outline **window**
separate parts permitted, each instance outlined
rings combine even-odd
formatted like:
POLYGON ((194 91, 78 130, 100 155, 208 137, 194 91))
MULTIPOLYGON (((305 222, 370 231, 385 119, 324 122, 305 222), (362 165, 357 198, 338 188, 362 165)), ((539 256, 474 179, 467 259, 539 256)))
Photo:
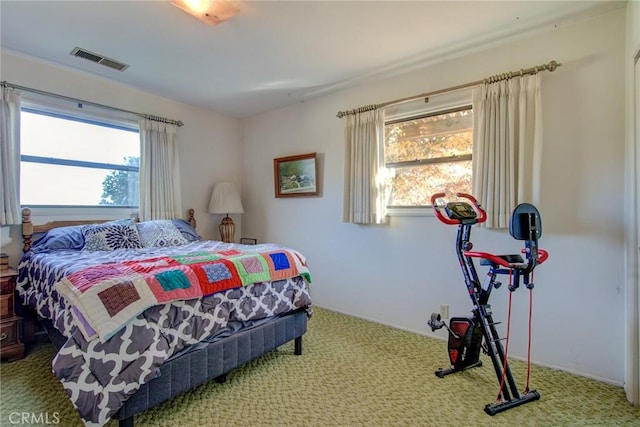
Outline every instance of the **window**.
POLYGON ((472 193, 472 169, 473 113, 470 103, 463 105, 439 109, 431 107, 431 111, 414 111, 410 114, 402 114, 399 118, 393 111, 387 117, 385 125, 385 165, 390 175, 388 207, 422 207, 431 205, 430 197, 437 192, 455 193, 459 192, 472 193))
POLYGON ((106 206, 137 207, 139 203, 139 164, 140 152, 139 131, 136 125, 124 122, 115 124, 113 120, 90 119, 33 108, 23 107, 21 111, 21 155, 20 198, 22 206, 106 206))

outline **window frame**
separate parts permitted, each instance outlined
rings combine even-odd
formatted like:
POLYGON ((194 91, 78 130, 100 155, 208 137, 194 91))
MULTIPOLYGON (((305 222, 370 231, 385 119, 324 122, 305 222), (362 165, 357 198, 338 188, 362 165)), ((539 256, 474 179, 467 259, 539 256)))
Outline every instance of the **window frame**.
MULTIPOLYGON (((421 99, 396 106, 386 107, 385 113, 385 127, 390 124, 430 117, 437 115, 473 109, 472 100, 472 93, 470 87, 462 90, 441 94, 435 97, 421 99)), ((392 167, 406 167, 442 163, 454 161, 472 161, 472 154, 464 154, 466 155, 442 157, 437 158, 385 163, 385 168, 392 167)), ((432 205, 410 206, 387 205, 387 215, 392 216, 435 216, 432 205)))
MULTIPOLYGON (((23 94, 21 111, 85 123, 128 131, 139 132, 138 117, 134 114, 78 103, 37 94, 23 94)), ((91 205, 61 205, 39 204, 24 204, 21 200, 20 209, 29 208, 31 211, 31 218, 40 223, 53 220, 70 219, 107 220, 138 216, 139 206, 91 205)), ((20 159, 21 164, 26 157, 28 162, 70 166, 89 167, 98 169, 121 170, 135 170, 136 166, 121 165, 77 160, 59 159, 47 157, 24 155, 21 152, 20 159)))

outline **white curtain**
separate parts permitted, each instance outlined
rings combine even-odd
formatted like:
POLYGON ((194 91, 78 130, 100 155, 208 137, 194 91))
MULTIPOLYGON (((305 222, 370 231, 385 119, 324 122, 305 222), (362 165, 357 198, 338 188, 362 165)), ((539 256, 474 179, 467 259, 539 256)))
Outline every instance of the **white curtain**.
POLYGON ((346 119, 345 136, 345 158, 343 220, 345 222, 363 224, 378 224, 387 222, 386 203, 384 156, 384 112, 381 108, 348 115, 346 119))
POLYGON ((473 193, 487 211, 487 220, 485 226, 493 228, 508 228, 512 210, 520 203, 527 202, 535 204, 539 202, 540 168, 542 145, 541 73, 530 76, 524 76, 476 87, 473 91, 474 130, 473 135, 473 193))
POLYGON ((21 220, 19 200, 20 160, 20 121, 21 95, 11 88, 2 88, 0 103, 0 156, 1 176, 2 180, 0 198, 2 206, 2 213, 0 219, 0 225, 20 224, 21 220))
POLYGON ((140 220, 172 219, 181 217, 181 206, 178 149, 176 138, 177 129, 175 125, 160 122, 146 119, 139 120, 141 147, 140 176, 140 220))

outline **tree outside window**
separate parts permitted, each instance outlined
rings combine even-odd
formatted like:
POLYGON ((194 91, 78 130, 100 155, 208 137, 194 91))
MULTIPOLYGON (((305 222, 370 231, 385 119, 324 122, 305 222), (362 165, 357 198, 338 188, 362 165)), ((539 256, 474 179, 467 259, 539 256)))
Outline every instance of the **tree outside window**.
POLYGON ((419 116, 390 121, 385 124, 385 166, 391 171, 390 192, 387 205, 394 207, 412 206, 410 207, 430 206, 431 195, 440 192, 453 193, 460 192, 471 193, 472 183, 472 169, 471 162, 473 135, 472 131, 473 115, 471 105, 458 108, 419 116))

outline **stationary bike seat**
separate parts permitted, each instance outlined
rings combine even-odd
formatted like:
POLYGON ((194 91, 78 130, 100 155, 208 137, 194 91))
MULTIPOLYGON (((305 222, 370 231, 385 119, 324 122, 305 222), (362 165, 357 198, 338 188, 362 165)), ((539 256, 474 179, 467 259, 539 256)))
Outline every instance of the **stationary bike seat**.
MULTIPOLYGON (((511 255, 495 255, 495 256, 504 260, 508 263, 511 264, 515 264, 524 263, 524 260, 521 255, 517 254, 513 254, 511 255)), ((490 259, 482 258, 481 258, 479 263, 481 264, 479 265, 484 265, 489 266, 494 264, 490 259)))

